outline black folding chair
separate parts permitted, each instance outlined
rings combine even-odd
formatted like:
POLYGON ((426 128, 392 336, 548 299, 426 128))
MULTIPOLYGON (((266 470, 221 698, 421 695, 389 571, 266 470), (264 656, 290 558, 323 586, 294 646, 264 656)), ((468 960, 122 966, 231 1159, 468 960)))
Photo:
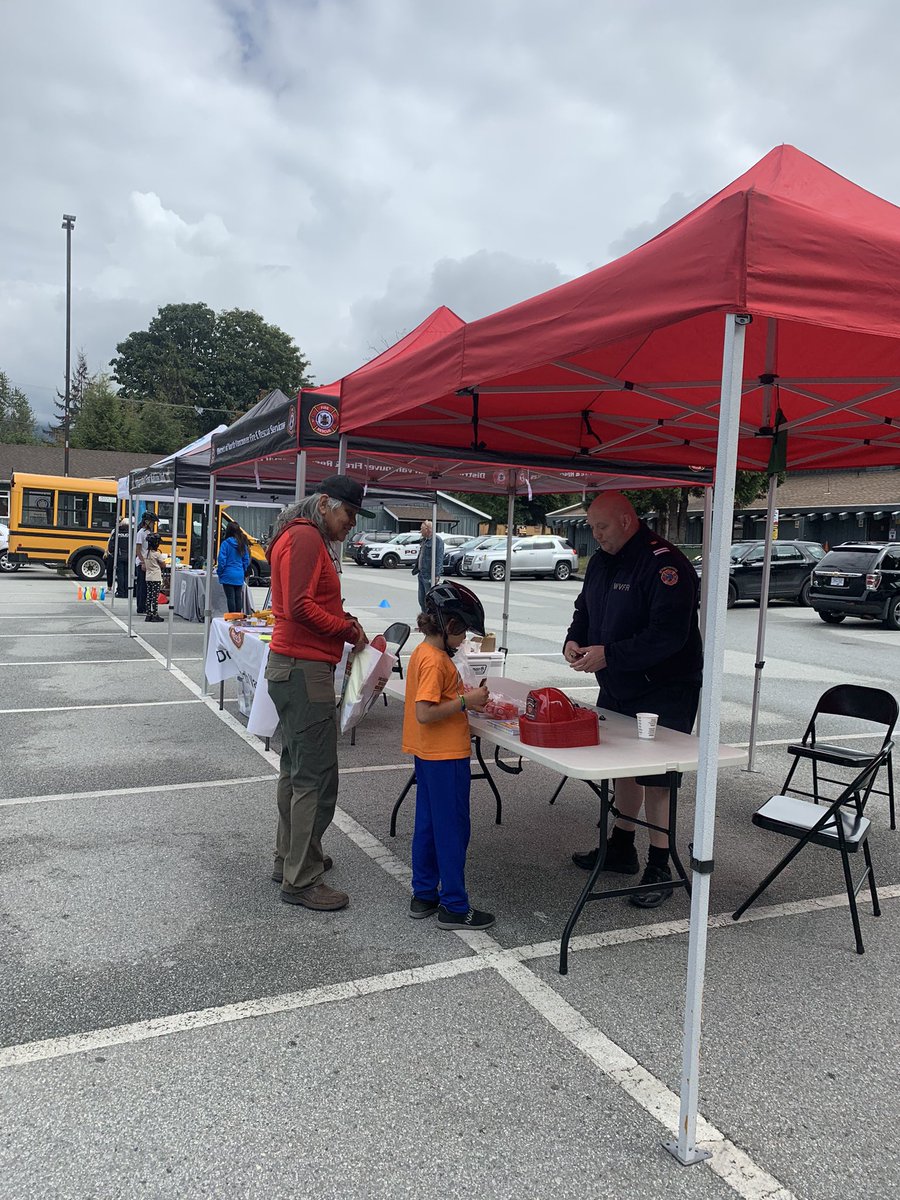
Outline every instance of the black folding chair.
POLYGON ((876 777, 890 756, 890 747, 885 746, 869 760, 857 775, 827 807, 795 796, 779 795, 771 797, 752 817, 754 825, 796 839, 796 843, 731 916, 737 921, 809 842, 840 852, 858 954, 864 953, 856 899, 861 888, 868 881, 875 917, 881 916, 868 841, 871 823, 863 814, 876 777), (853 880, 849 856, 862 849, 866 868, 857 882, 853 880))
POLYGON ((889 750, 885 761, 887 789, 883 790, 873 786, 871 793, 888 797, 890 829, 896 829, 892 752, 892 734, 898 718, 898 701, 886 690, 859 685, 843 684, 828 689, 819 699, 800 743, 788 745, 788 754, 794 757, 781 791, 811 798, 816 803, 828 803, 830 798, 819 791, 821 783, 845 787, 848 778, 836 779, 820 774, 820 764, 826 764, 859 772, 879 751, 860 749, 820 740, 817 735, 817 722, 821 716, 842 716, 886 727, 880 750, 889 750), (812 775, 812 792, 791 784, 800 761, 810 761, 812 775))

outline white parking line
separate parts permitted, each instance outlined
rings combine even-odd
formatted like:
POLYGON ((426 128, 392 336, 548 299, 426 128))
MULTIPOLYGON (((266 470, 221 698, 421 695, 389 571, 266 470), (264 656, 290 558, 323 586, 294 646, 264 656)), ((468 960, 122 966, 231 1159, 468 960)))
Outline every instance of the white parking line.
POLYGON ((132 708, 140 707, 189 705, 201 703, 200 699, 185 699, 181 700, 163 700, 139 702, 126 702, 102 704, 91 704, 11 709, 0 709, 0 715, 27 714, 53 712, 88 711, 107 709, 132 708))
POLYGON ((121 663, 136 664, 141 665, 153 662, 151 658, 122 658, 118 659, 88 660, 84 659, 35 661, 31 660, 18 662, 0 662, 0 667, 18 668, 27 667, 41 667, 63 665, 99 665, 121 663))
POLYGON ((92 790, 81 792, 73 792, 0 799, 0 807, 10 807, 33 804, 59 802, 76 802, 81 800, 152 795, 163 798, 172 792, 200 789, 223 788, 227 787, 273 781, 277 777, 272 773, 264 775, 215 780, 114 789, 92 790))

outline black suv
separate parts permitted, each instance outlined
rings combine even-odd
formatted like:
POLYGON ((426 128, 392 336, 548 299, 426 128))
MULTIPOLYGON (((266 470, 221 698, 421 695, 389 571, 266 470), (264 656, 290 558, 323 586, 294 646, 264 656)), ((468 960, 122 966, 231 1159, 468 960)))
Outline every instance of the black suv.
POLYGON ((391 540, 396 534, 390 531, 366 531, 354 534, 352 538, 347 544, 347 551, 350 557, 359 564, 362 564, 369 546, 391 540))
POLYGON ((831 549, 816 567, 811 580, 810 602, 822 620, 830 624, 840 623, 848 616, 880 621, 889 629, 900 630, 900 543, 856 543, 848 542, 831 549))
MULTIPOLYGON (((813 542, 776 539, 773 543, 769 587, 769 599, 780 598, 804 605, 809 603, 810 576, 819 561, 826 553, 823 545, 813 542)), ((730 609, 737 601, 752 600, 759 602, 761 594, 761 584, 765 542, 761 540, 735 542, 731 545, 727 605, 730 609)), ((694 560, 698 574, 702 574, 702 561, 694 560)))

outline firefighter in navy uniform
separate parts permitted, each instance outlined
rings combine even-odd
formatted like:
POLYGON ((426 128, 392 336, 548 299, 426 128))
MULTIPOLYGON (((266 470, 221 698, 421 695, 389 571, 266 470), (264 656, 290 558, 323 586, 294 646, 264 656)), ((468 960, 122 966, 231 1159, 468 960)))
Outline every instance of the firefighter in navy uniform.
MULTIPOLYGON (((597 705, 633 717, 638 712, 657 712, 660 725, 690 734, 695 720, 702 681, 702 646, 698 623, 699 582, 695 569, 679 550, 647 528, 623 494, 610 492, 597 497, 588 508, 587 521, 599 548, 590 559, 562 654, 575 671, 595 673, 600 689, 597 705)), ((603 870, 635 875, 639 869, 633 821, 644 807, 647 821, 665 827, 668 823, 669 792, 665 774, 617 780, 615 802, 620 815, 610 834, 603 870)), ((649 857, 641 883, 659 883, 659 890, 632 896, 629 902, 641 908, 658 907, 671 893, 667 835, 650 829, 649 857)), ((598 851, 572 855, 577 867, 593 869, 598 851)))

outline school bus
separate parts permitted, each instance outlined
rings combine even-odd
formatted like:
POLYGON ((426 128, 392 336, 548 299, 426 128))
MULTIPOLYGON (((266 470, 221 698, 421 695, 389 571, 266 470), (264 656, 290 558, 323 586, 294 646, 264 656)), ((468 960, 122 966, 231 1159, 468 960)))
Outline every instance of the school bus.
MULTIPOLYGON (((117 481, 18 473, 14 473, 11 481, 9 526, 10 536, 8 556, 12 563, 29 563, 69 568, 80 579, 94 583, 105 575, 104 553, 116 520, 127 515, 127 500, 117 501, 117 481)), ((187 502, 178 505, 177 555, 181 562, 197 566, 205 560, 207 532, 206 506, 187 502)), ((158 512, 162 552, 171 554, 172 503, 136 499, 136 516, 138 520, 146 509, 158 512)), ((268 579, 269 567, 263 548, 250 534, 251 583, 268 579)), ((232 517, 227 506, 218 506, 216 554, 226 525, 232 517)))

